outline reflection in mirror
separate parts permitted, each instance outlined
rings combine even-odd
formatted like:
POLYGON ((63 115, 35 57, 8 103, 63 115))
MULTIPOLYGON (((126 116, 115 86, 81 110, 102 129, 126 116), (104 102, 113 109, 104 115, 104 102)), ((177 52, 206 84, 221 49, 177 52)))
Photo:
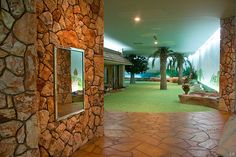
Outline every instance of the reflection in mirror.
POLYGON ((67 49, 63 48, 55 48, 54 53, 54 81, 55 95, 56 119, 59 119, 67 117, 77 113, 83 111, 84 107, 84 59, 83 61, 84 55, 84 51, 80 49, 71 48, 67 49))

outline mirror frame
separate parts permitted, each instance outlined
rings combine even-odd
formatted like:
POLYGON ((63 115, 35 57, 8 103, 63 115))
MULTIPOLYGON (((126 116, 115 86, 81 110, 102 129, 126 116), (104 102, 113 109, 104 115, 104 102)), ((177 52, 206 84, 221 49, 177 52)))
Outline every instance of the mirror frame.
POLYGON ((72 47, 66 48, 58 46, 54 46, 54 50, 53 63, 53 69, 54 75, 53 73, 54 89, 54 102, 55 118, 58 122, 59 121, 67 118, 80 113, 85 111, 85 82, 84 78, 85 80, 84 59, 84 50, 82 49, 74 48, 72 47), (83 99, 84 97, 83 105, 83 109, 82 109, 78 111, 72 112, 63 116, 59 117, 58 114, 58 110, 57 95, 58 97, 57 88, 57 61, 56 63, 57 57, 57 49, 68 50, 71 52, 72 50, 76 51, 80 51, 78 52, 82 53, 82 63, 83 61, 82 67, 83 65, 82 69, 83 77, 82 75, 83 83, 83 99))

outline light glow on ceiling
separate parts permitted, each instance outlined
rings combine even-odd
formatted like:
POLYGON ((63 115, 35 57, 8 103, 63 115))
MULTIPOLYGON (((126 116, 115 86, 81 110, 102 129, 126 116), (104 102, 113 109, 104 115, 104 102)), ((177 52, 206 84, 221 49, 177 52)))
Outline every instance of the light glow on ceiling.
POLYGON ((135 23, 136 22, 140 22, 141 18, 137 16, 134 18, 135 23))
POLYGON ((116 40, 111 38, 105 34, 104 37, 104 47, 112 50, 120 52, 133 50, 134 49, 116 40))

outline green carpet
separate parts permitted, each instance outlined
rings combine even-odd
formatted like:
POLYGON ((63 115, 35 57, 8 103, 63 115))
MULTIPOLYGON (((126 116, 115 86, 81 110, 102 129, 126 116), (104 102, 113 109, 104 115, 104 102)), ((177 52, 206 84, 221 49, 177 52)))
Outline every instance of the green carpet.
POLYGON ((160 90, 159 87, 159 83, 157 82, 137 82, 136 84, 132 85, 128 85, 128 87, 117 92, 111 93, 107 93, 105 96, 105 110, 107 111, 111 111, 134 112, 192 112, 209 111, 213 111, 214 109, 202 106, 195 105, 183 104, 179 103, 178 94, 184 93, 183 92, 180 85, 169 83, 168 86, 168 90, 160 90))

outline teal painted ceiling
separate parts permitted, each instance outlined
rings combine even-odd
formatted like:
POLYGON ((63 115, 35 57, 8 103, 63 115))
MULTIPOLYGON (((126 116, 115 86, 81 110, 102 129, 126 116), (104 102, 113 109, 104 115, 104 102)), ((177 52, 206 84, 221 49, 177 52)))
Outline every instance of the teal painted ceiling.
POLYGON ((197 50, 220 26, 220 18, 232 16, 234 15, 234 0, 104 0, 105 8, 105 36, 104 43, 105 47, 111 48, 117 50, 123 50, 124 53, 134 53, 148 56, 154 52, 157 47, 154 43, 154 34, 157 38, 158 46, 167 46, 175 51, 185 53, 191 53, 197 50), (133 19, 138 15, 141 19, 140 23, 135 23, 133 19), (114 42, 118 45, 113 46, 114 42))

